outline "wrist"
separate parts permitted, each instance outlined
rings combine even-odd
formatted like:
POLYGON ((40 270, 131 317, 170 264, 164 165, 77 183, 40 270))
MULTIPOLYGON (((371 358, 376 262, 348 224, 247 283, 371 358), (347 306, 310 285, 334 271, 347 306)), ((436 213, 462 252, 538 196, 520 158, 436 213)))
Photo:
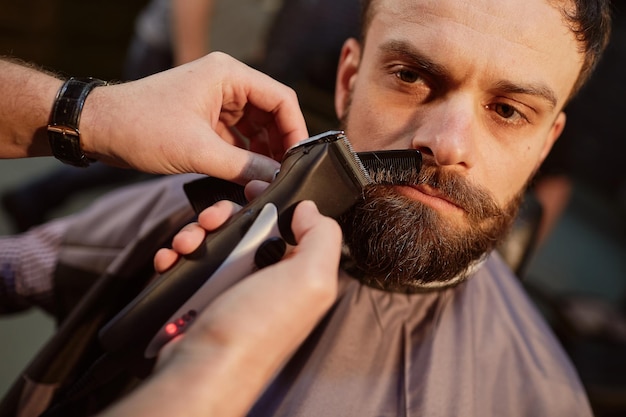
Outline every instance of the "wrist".
POLYGON ((104 103, 106 94, 107 89, 101 88, 96 88, 90 93, 89 98, 84 105, 81 118, 81 146, 85 154, 92 159, 100 159, 101 156, 107 154, 106 149, 110 133, 105 122, 107 115, 101 110, 111 107, 104 103))
POLYGON ((170 403, 175 411, 183 405, 186 409, 186 415, 205 416, 209 415, 224 416, 238 416, 246 413, 260 394, 272 374, 274 367, 268 367, 265 353, 261 355, 248 344, 243 345, 239 342, 228 341, 228 337, 220 341, 214 335, 197 343, 190 343, 184 339, 177 342, 175 346, 165 346, 171 350, 163 357, 165 352, 161 352, 156 371, 153 375, 153 389, 170 398, 175 398, 180 404, 170 403), (190 387, 183 393, 179 392, 181 384, 190 387), (225 402, 224 397, 233 400, 225 402), (184 348, 177 345, 184 344, 184 348))
POLYGON ((134 130, 136 126, 137 116, 132 115, 127 105, 133 98, 132 93, 128 93, 128 87, 130 83, 123 84, 123 89, 119 83, 110 83, 104 88, 95 88, 90 94, 83 108, 81 119, 81 147, 86 156, 114 166, 124 166, 124 160, 119 155, 125 152, 120 146, 126 146, 137 134, 134 130))

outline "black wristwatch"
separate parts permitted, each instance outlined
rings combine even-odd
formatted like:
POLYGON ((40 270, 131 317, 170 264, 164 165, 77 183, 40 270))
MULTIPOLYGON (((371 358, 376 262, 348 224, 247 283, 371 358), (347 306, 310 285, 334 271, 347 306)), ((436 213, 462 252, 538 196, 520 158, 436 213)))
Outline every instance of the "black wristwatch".
POLYGON ((80 138, 79 123, 82 110, 88 94, 96 87, 106 85, 105 81, 89 77, 90 78, 70 78, 61 87, 55 100, 47 130, 51 149, 54 156, 64 163, 79 167, 87 167, 93 160, 88 158, 83 152, 80 146, 80 138))

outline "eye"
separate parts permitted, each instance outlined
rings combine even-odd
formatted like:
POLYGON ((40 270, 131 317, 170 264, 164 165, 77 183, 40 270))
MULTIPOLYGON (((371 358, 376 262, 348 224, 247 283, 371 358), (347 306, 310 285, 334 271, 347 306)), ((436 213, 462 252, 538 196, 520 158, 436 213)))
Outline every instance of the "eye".
POLYGON ((494 106, 494 110, 497 114, 506 119, 509 119, 515 116, 517 113, 516 109, 512 106, 505 104, 497 104, 494 106))
POLYGON ((432 87, 427 74, 417 68, 405 64, 392 62, 392 63, 384 67, 384 75, 385 85, 390 93, 399 94, 409 100, 414 104, 416 102, 421 102, 428 99, 432 93, 432 87))
POLYGON ((395 72, 396 77, 400 79, 402 81, 408 83, 414 83, 420 79, 420 78, 419 74, 415 71, 405 68, 403 68, 395 72))
POLYGON ((511 124, 521 124, 529 121, 524 114, 518 110, 518 108, 509 104, 505 103, 495 103, 485 106, 490 110, 494 112, 504 123, 511 124))

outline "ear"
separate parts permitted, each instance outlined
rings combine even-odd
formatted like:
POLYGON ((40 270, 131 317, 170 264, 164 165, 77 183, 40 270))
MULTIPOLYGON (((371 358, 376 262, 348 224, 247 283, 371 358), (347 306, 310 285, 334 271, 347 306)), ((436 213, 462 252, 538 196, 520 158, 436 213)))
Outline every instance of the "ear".
POLYGON ((563 131, 566 123, 566 116, 564 112, 560 112, 550 129, 548 136, 540 155, 540 159, 538 165, 541 165, 549 153, 552 147, 563 131))
POLYGON ((349 38, 344 44, 341 53, 336 81, 335 104, 335 108, 338 118, 341 120, 348 105, 351 91, 355 82, 358 71, 361 53, 361 47, 358 41, 353 38, 349 38))

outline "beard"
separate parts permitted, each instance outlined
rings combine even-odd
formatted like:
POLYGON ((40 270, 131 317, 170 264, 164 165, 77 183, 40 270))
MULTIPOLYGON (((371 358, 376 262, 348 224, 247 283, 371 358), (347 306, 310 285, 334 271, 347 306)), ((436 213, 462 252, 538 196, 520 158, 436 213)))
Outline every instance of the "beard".
MULTIPOLYGON (((470 183, 461 175, 436 165, 432 157, 425 157, 420 171, 411 182, 426 185, 438 191, 445 198, 465 211, 464 224, 460 225, 445 219, 443 215, 431 207, 407 197, 397 191, 393 185, 370 185, 364 191, 364 199, 338 219, 343 232, 348 256, 343 265, 347 271, 367 285, 389 291, 408 292, 421 292, 441 289, 456 285, 466 280, 483 258, 507 235, 517 214, 523 198, 522 190, 504 207, 500 208, 487 191, 470 183)), ((350 95, 341 124, 345 130, 351 99, 350 95)), ((387 183, 395 183, 392 178, 387 183)), ((406 184, 404 179, 398 183, 406 184)))
POLYGON ((501 209, 485 191, 469 184, 461 177, 425 161, 417 182, 437 189, 447 199, 465 210, 465 223, 461 225, 446 219, 436 210, 431 207, 400 194, 393 186, 381 185, 371 185, 365 191, 365 198, 339 219, 350 260, 346 269, 367 285, 391 291, 416 292, 440 289, 452 286, 464 281, 473 271, 473 267, 506 236, 514 220, 521 202, 522 193, 518 194, 507 206, 501 209))

